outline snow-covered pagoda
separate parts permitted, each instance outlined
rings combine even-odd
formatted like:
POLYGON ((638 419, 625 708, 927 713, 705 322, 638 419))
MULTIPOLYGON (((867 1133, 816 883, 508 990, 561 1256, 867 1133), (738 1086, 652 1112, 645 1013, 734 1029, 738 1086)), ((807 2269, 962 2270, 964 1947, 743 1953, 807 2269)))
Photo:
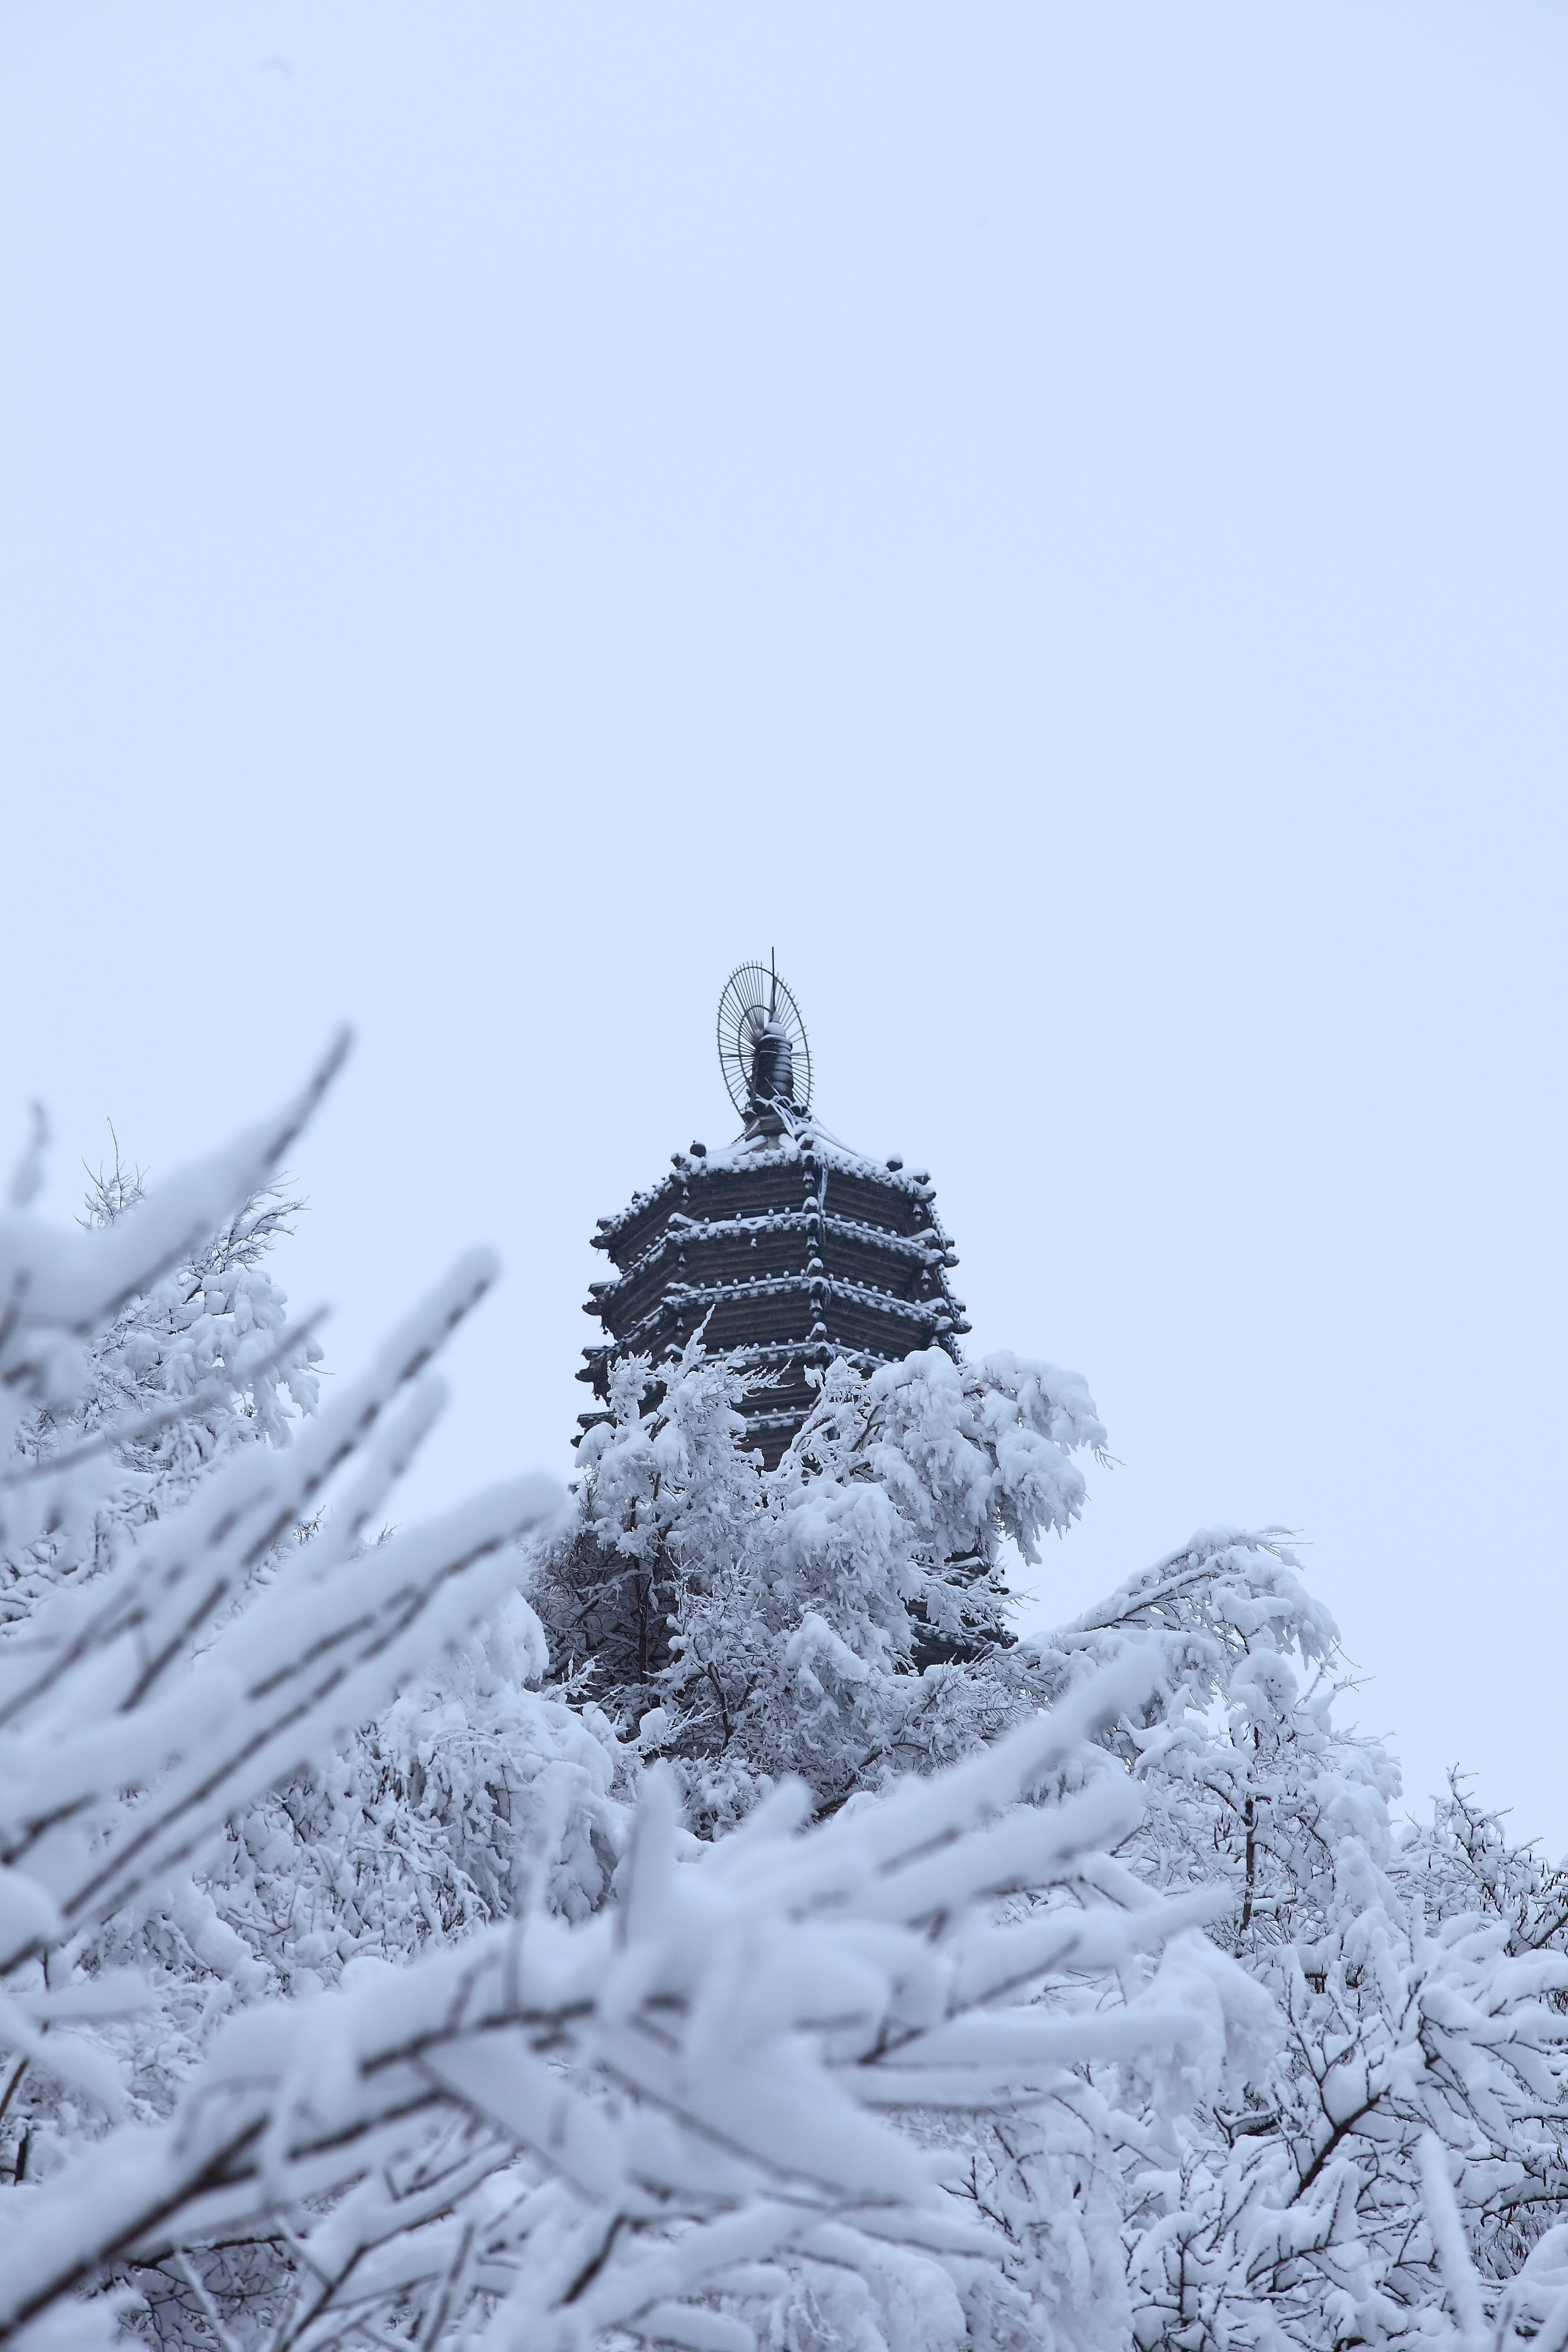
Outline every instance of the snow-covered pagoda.
POLYGON ((671 1155, 671 1173, 635 1197, 618 1216, 600 1218, 593 1244, 608 1255, 616 1274, 592 1285, 585 1310, 604 1323, 605 1343, 587 1348, 581 1378, 607 1398, 609 1365, 630 1353, 664 1360, 702 1329, 707 1351, 733 1358, 752 1381, 742 1405, 753 1441, 771 1468, 808 1412, 822 1370, 841 1356, 865 1370, 937 1345, 956 1357, 958 1336, 970 1328, 947 1277, 957 1258, 933 1211, 934 1191, 925 1171, 906 1172, 900 1158, 874 1160, 839 1142, 813 1114, 809 1046, 796 1004, 773 967, 744 964, 732 974, 719 1005, 720 1059, 743 1131, 722 1150, 697 1142, 671 1155))

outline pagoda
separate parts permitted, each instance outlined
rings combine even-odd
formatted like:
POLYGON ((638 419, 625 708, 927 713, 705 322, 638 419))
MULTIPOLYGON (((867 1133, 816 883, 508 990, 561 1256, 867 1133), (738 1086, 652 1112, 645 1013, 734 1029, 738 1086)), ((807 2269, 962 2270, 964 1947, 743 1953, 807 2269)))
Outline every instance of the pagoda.
MULTIPOLYGON (((934 1190, 923 1170, 907 1173, 899 1157, 876 1161, 839 1142, 813 1113, 809 1043, 794 998, 771 965, 742 964, 728 981, 719 1010, 720 1062, 742 1131, 721 1150, 697 1142, 671 1155, 671 1172, 636 1196, 618 1216, 601 1218, 592 1244, 607 1255, 616 1273, 592 1284, 584 1310, 604 1325, 605 1341, 586 1348, 579 1377, 607 1400, 610 1365, 635 1353, 658 1363, 678 1355, 700 1330, 708 1354, 731 1359, 748 1381, 741 1407, 765 1466, 773 1467, 809 1411, 825 1368, 842 1357, 864 1371, 934 1346, 958 1359, 958 1338, 970 1328, 947 1277, 957 1258, 933 1211, 934 1190)), ((594 1412, 579 1416, 584 1429, 605 1417, 594 1412)))

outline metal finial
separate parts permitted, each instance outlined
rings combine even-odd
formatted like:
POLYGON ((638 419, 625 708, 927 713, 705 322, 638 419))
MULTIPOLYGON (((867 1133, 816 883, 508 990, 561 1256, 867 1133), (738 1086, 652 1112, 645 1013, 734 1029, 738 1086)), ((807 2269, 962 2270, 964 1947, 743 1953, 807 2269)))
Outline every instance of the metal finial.
POLYGON ((809 1049, 805 1025, 791 992, 776 972, 776 954, 771 950, 769 966, 744 962, 731 974, 720 1001, 718 1023, 719 1054, 726 1087, 737 1112, 748 1121, 760 1115, 803 1114, 810 1108, 812 1076, 809 1049))

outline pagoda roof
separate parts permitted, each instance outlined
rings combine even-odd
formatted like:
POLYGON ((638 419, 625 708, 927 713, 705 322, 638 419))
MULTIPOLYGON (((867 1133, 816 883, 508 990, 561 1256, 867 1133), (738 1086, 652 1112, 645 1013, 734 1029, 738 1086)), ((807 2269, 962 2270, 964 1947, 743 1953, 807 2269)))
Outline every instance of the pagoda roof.
POLYGON ((669 1192, 703 1171, 712 1173, 759 1173, 773 1168, 781 1171, 798 1165, 808 1151, 823 1169, 841 1172, 908 1195, 911 1201, 925 1204, 935 1198, 935 1189, 925 1171, 911 1173, 848 1147, 812 1119, 795 1133, 744 1133, 719 1150, 671 1153, 671 1172, 653 1185, 637 1191, 619 1214, 598 1220, 601 1241, 607 1244, 657 1207, 669 1192))

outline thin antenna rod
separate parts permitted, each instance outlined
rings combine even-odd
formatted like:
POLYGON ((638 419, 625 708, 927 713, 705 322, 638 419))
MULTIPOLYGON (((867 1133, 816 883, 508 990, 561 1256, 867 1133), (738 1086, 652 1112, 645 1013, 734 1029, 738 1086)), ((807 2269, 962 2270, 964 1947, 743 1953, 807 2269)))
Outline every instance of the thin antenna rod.
POLYGON ((771 982, 769 1016, 770 1024, 774 1020, 776 1013, 777 982, 776 968, 776 950, 770 947, 770 965, 771 982))

